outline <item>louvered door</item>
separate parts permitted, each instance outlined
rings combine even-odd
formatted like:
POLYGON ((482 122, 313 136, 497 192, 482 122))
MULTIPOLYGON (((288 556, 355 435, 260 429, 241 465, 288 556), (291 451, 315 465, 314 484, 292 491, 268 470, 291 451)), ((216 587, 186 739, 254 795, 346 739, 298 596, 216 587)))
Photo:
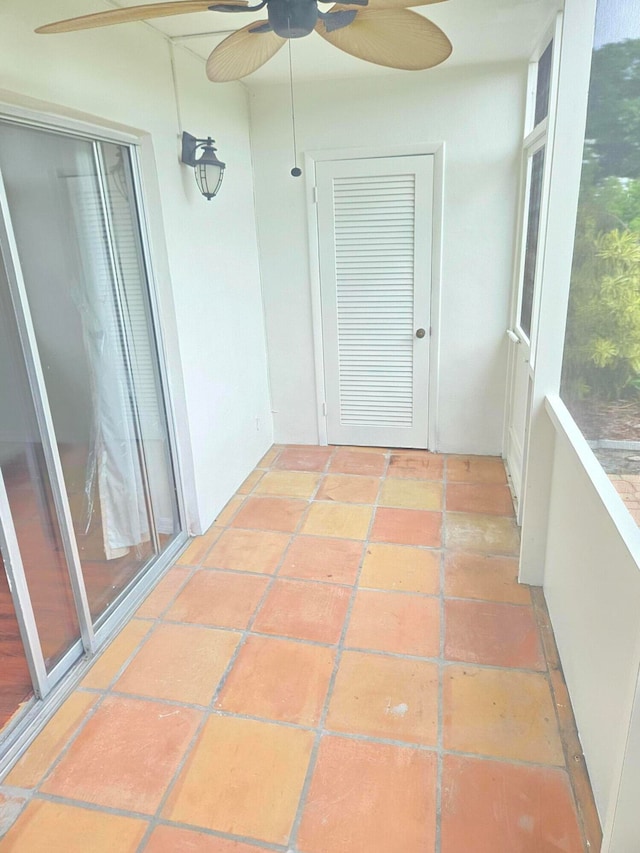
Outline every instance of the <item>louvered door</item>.
POLYGON ((433 176, 433 156, 432 155, 318 162, 316 167, 327 430, 329 443, 426 448, 428 431, 428 398, 433 176))

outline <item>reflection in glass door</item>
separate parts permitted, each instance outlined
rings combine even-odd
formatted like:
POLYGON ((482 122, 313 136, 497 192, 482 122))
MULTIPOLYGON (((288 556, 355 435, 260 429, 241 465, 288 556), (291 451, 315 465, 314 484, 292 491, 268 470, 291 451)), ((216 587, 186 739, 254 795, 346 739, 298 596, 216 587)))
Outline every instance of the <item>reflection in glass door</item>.
POLYGON ((0 661, 2 668, 2 678, 0 682, 0 731, 9 721, 23 702, 30 698, 33 692, 30 673, 23 646, 18 622, 5 568, 3 557, 0 552, 0 661))
MULTIPOLYGON (((31 476, 38 491, 32 514, 43 513, 41 543, 50 565, 60 560, 59 574, 68 576, 68 560, 79 562, 91 620, 96 627, 102 625, 127 592, 180 534, 181 527, 165 404, 160 377, 158 348, 152 320, 147 267, 129 147, 77 137, 10 122, 0 122, 0 170, 6 195, 6 211, 15 243, 13 259, 24 283, 21 306, 33 327, 33 357, 41 369, 42 389, 50 416, 51 451, 60 467, 74 548, 67 555, 55 540, 56 526, 46 514, 51 505, 40 459, 24 452, 20 472, 9 470, 7 491, 15 490, 31 476)), ((68 634, 78 637, 74 603, 66 591, 68 617, 50 616, 61 633, 67 617, 68 634)), ((29 580, 32 598, 47 597, 33 573, 29 580)), ((28 380, 23 377, 14 384, 28 397, 28 380)), ((0 410, 4 408, 10 390, 0 388, 0 410)), ((53 583, 59 597, 69 584, 53 583)), ((28 555, 36 545, 20 545, 28 555)))
MULTIPOLYGON (((0 263, 0 489, 6 496, 11 516, 11 524, 20 553, 46 668, 49 673, 80 637, 79 623, 43 445, 40 434, 37 412, 32 399, 29 378, 25 364, 18 325, 9 290, 9 283, 5 267, 0 263)), ((3 610, 9 607, 9 600, 3 596, 3 610)), ((11 637, 15 639, 15 626, 11 624, 11 637)))

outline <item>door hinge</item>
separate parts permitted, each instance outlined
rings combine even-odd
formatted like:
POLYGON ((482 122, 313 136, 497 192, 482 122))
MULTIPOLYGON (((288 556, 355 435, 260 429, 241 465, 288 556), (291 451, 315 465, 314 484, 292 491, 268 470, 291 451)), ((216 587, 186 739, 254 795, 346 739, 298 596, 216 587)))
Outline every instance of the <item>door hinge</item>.
POLYGON ((325 416, 326 418, 327 413, 327 409, 326 402, 323 402, 322 405, 322 410, 323 416, 325 416))
POLYGON ((313 204, 317 204, 318 202, 318 195, 317 188, 315 185, 312 189, 312 200, 313 204))

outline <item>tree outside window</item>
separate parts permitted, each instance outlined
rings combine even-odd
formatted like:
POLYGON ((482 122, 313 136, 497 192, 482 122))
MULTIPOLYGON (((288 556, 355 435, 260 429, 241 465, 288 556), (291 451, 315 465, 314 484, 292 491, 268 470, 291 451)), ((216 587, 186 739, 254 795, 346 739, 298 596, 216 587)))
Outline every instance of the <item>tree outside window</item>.
MULTIPOLYGON (((632 513, 640 523, 640 38, 627 38, 598 45, 593 54, 584 155, 576 230, 561 389, 562 397, 632 513)), ((612 14, 624 12, 625 0, 607 0, 607 23, 610 28, 612 14)))

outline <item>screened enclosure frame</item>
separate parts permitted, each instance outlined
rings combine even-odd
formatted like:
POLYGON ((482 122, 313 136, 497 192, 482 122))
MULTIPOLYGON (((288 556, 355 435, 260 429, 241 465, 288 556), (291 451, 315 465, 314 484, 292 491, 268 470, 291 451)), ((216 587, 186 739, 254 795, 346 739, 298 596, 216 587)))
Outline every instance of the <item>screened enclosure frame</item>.
POLYGON ((527 98, 525 121, 525 135, 522 143, 521 166, 521 192, 519 202, 519 235, 514 286, 515 299, 513 308, 512 327, 518 336, 531 347, 530 366, 532 371, 535 367, 542 270, 540 260, 544 257, 548 208, 548 198, 552 165, 549 148, 549 144, 553 137, 557 92, 559 59, 561 46, 562 14, 558 13, 540 41, 528 67, 527 98), (534 156, 543 150, 540 205, 538 214, 536 259, 531 297, 529 333, 522 327, 522 318, 528 229, 530 216, 529 204, 531 194, 534 156), (549 86, 547 90, 547 109, 543 118, 537 122, 538 69, 540 61, 550 47, 552 51, 549 70, 549 86))
MULTIPOLYGON (((98 619, 93 618, 90 609, 48 397, 2 173, 0 168, 0 246, 29 386, 28 391, 35 407, 36 419, 64 552, 80 635, 48 672, 46 666, 4 481, 0 475, 0 548, 4 561, 35 697, 4 729, 0 743, 0 771, 11 763, 68 695, 92 657, 128 618, 164 570, 173 562, 188 540, 185 502, 175 415, 168 375, 166 346, 160 319, 160 308, 151 250, 148 218, 143 196, 142 147, 144 137, 69 117, 45 114, 17 105, 0 101, 0 119, 5 123, 82 140, 91 144, 115 290, 119 290, 118 271, 114 256, 114 235, 107 202, 107 172, 102 153, 101 142, 123 146, 128 154, 130 168, 128 179, 133 195, 130 208, 137 225, 143 298, 148 313, 150 350, 153 354, 159 406, 166 428, 167 460, 171 491, 175 499, 175 534, 162 552, 159 544, 155 512, 148 512, 153 555, 127 583, 98 619)), ((152 500, 148 481, 144 492, 146 501, 152 500)), ((144 442, 138 441, 140 454, 144 454, 144 442)), ((146 478, 146 465, 141 466, 146 478)))
POLYGON ((530 441, 530 419, 533 403, 532 393, 537 367, 544 262, 548 232, 547 224, 552 173, 552 151, 557 115, 558 82, 563 33, 563 13, 558 11, 551 16, 547 27, 529 61, 521 148, 518 160, 519 178, 516 231, 508 328, 507 382, 503 436, 503 454, 507 464, 509 485, 514 499, 518 524, 524 523, 524 507, 528 475, 527 463, 530 441), (531 216, 532 186, 535 159, 541 157, 543 161, 537 174, 539 195, 537 215, 531 216), (541 61, 545 57, 543 80, 540 79, 541 61), (523 312, 529 328, 523 328, 523 312), (538 96, 540 91, 544 93, 542 103, 538 96), (528 285, 524 310, 527 273, 528 285))

